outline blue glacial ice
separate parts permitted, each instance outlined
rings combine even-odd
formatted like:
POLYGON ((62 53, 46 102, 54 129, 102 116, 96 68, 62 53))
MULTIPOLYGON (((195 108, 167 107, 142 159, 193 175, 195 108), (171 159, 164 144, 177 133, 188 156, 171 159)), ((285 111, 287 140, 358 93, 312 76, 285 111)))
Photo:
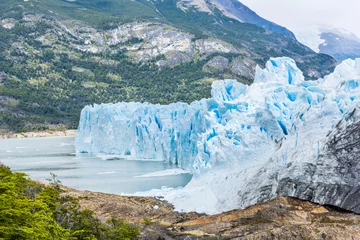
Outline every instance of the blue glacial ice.
POLYGON ((165 199, 173 203, 178 210, 206 212, 212 213, 247 206, 262 201, 262 194, 252 190, 269 186, 268 198, 277 197, 274 187, 277 183, 275 179, 280 176, 284 178, 290 175, 295 178, 303 178, 301 165, 316 163, 328 134, 344 116, 360 105, 360 60, 347 60, 337 66, 334 72, 323 79, 312 81, 305 81, 302 73, 291 58, 282 58, 271 58, 264 69, 257 67, 254 83, 248 86, 233 80, 223 80, 212 82, 211 98, 190 103, 175 103, 168 105, 157 105, 146 103, 123 103, 86 106, 82 111, 75 144, 77 152, 82 153, 115 155, 127 159, 142 159, 168 161, 194 173, 192 181, 183 189, 166 194, 165 199), (289 163, 299 167, 292 171, 286 170, 289 163))

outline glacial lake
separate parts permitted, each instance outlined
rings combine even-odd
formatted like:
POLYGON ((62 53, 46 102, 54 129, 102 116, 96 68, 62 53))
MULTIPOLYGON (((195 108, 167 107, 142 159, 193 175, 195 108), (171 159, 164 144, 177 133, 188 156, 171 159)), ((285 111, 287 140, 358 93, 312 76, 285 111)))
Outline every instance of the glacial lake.
POLYGON ((55 173, 62 184, 76 189, 119 194, 123 193, 128 194, 156 189, 160 189, 165 186, 174 188, 185 186, 191 179, 192 175, 188 173, 184 173, 175 166, 168 163, 155 161, 118 160, 120 159, 106 160, 102 157, 75 154, 74 137, 48 137, 46 138, 12 139, 0 140, 0 162, 8 166, 14 171, 24 172, 33 179, 44 181, 50 177, 50 173, 55 173))

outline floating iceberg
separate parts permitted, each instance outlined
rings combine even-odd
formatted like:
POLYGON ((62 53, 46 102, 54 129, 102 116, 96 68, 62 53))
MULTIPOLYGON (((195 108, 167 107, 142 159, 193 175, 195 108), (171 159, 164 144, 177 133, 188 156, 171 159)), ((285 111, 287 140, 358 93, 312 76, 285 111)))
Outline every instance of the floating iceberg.
MULTIPOLYGON (((346 199, 359 193, 351 193, 360 183, 357 174, 350 174, 354 167, 360 172, 355 156, 352 164, 344 166, 332 152, 331 142, 350 126, 354 126, 360 118, 356 112, 360 104, 360 59, 345 61, 335 68, 334 73, 316 81, 305 81, 302 73, 297 67, 294 60, 287 58, 271 58, 264 69, 257 67, 254 82, 250 87, 233 80, 215 81, 212 85, 211 98, 189 103, 176 103, 164 106, 145 103, 123 103, 88 106, 82 110, 76 141, 76 149, 79 153, 102 154, 113 154, 128 159, 154 159, 168 161, 194 173, 194 177, 186 187, 166 194, 165 198, 174 204, 178 210, 214 213, 250 205, 280 196, 292 196, 323 203, 330 204, 360 212, 360 200, 356 205, 346 199), (332 196, 341 187, 347 188, 339 198, 332 196), (340 132, 339 121, 345 126, 340 132), (342 172, 337 169, 341 164, 342 172), (329 167, 320 171, 325 165, 329 167), (343 173, 349 181, 344 180, 343 173), (316 189, 320 184, 323 188, 316 189)), ((359 132, 343 143, 356 147, 359 132)))

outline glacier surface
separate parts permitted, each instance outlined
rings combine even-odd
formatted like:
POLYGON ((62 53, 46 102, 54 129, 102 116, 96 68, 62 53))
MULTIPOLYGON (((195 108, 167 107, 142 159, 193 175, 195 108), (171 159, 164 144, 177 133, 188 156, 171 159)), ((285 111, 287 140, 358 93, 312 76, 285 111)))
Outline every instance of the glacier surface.
POLYGON ((215 81, 212 85, 211 98, 190 103, 175 103, 168 105, 157 105, 146 103, 123 103, 87 106, 82 111, 75 143, 77 152, 82 153, 115 155, 127 159, 140 159, 168 161, 194 173, 193 180, 184 188, 166 192, 164 198, 174 204, 177 210, 213 213, 244 207, 280 196, 292 196, 324 204, 330 204, 360 212, 360 201, 350 200, 360 196, 360 191, 354 192, 360 185, 360 167, 357 163, 358 156, 339 150, 345 160, 334 153, 334 148, 341 147, 331 142, 344 138, 343 145, 349 145, 351 153, 359 144, 360 131, 352 137, 339 137, 348 128, 356 129, 360 102, 360 59, 345 61, 336 67, 333 73, 315 81, 305 81, 302 73, 291 58, 271 58, 264 69, 257 67, 254 82, 250 87, 233 80, 215 81), (343 164, 344 161, 352 164, 343 164), (347 189, 342 192, 338 189, 347 189))

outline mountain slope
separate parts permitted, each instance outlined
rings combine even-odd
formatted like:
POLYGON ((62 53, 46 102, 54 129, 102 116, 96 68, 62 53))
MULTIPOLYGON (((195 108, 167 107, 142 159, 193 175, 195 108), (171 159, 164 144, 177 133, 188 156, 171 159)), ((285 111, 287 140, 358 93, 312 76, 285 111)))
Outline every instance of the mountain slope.
POLYGON ((213 3, 226 13, 230 15, 230 17, 240 20, 241 22, 254 24, 260 27, 262 27, 279 34, 295 39, 295 35, 290 31, 284 27, 281 26, 267 20, 259 16, 253 11, 249 8, 240 2, 236 0, 214 0, 213 3))
POLYGON ((338 29, 329 27, 319 26, 314 27, 299 31, 295 33, 299 41, 308 46, 317 52, 327 54, 333 57, 338 61, 342 61, 349 58, 354 59, 360 57, 360 39, 354 34, 342 29, 338 29))
POLYGON ((337 33, 334 31, 327 31, 321 33, 321 39, 324 39, 324 43, 319 46, 320 53, 324 53, 332 56, 339 61, 342 61, 349 58, 354 59, 360 57, 360 39, 355 36, 349 36, 345 34, 337 33))
POLYGON ((293 57, 308 78, 316 77, 329 73, 337 63, 334 59, 326 55, 316 53, 293 39, 251 24, 242 23, 226 16, 215 7, 211 13, 199 11, 194 7, 182 9, 178 1, 172 0, 168 1, 82 0, 73 1, 47 0, 32 0, 26 2, 18 0, 5 0, 0 3, 0 127, 3 131, 24 131, 45 129, 54 126, 77 127, 80 110, 85 105, 96 103, 126 101, 146 101, 154 103, 167 103, 177 101, 189 102, 204 97, 208 97, 211 83, 214 79, 231 78, 247 83, 253 79, 256 65, 264 66, 266 60, 270 57, 287 55, 293 57))

